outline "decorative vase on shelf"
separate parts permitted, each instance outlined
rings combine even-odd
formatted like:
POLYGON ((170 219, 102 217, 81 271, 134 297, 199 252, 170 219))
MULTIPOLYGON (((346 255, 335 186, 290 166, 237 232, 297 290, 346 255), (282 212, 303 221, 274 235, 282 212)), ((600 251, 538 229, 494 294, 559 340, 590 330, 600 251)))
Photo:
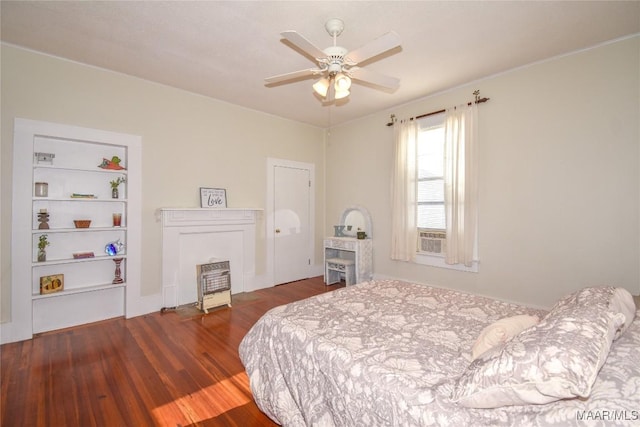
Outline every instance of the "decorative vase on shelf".
POLYGON ((109 183, 112 189, 112 198, 115 199, 119 198, 119 190, 118 192, 119 185, 126 182, 126 178, 121 176, 114 180, 109 181, 109 183))
POLYGON ((37 260, 38 262, 42 262, 46 261, 46 248, 50 243, 46 234, 45 234, 38 236, 38 240, 37 247, 38 245, 37 260))

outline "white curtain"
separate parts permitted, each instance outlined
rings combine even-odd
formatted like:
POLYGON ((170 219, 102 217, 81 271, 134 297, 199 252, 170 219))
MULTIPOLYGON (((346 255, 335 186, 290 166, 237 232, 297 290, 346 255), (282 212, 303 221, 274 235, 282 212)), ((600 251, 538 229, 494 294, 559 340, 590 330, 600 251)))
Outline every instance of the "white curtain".
POLYGON ((444 167, 445 197, 446 235, 447 248, 445 258, 446 264, 463 264, 470 268, 474 259, 477 225, 478 188, 477 184, 478 166, 477 153, 478 149, 477 126, 477 103, 469 106, 465 105, 446 110, 445 127, 445 163, 444 167))
POLYGON ((416 182, 417 178, 416 169, 417 165, 416 148, 419 127, 414 120, 406 120, 394 124, 394 160, 391 197, 391 259, 405 261, 415 260, 417 244, 417 229, 416 182))

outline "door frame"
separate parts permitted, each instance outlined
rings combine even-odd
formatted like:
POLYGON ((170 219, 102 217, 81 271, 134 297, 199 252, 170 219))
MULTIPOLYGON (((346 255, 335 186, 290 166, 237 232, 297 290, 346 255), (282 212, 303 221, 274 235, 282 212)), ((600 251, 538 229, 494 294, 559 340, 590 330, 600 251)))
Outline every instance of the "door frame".
POLYGON ((307 249, 311 263, 309 266, 309 277, 311 277, 315 261, 315 164, 287 160, 268 157, 267 162, 266 170, 267 178, 266 180, 267 184, 265 210, 266 263, 267 275, 269 286, 275 286, 275 220, 274 216, 275 190, 275 181, 274 176, 276 167, 287 167, 308 170, 310 182, 309 193, 309 213, 310 241, 307 249))

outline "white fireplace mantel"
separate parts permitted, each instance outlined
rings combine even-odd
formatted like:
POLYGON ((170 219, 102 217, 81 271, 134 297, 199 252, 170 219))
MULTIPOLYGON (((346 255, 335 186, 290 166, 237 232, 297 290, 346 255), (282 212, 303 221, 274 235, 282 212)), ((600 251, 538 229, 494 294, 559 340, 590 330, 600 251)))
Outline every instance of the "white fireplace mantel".
POLYGON ((257 213, 262 211, 262 209, 256 208, 160 208, 157 212, 160 216, 164 227, 195 225, 210 225, 223 224, 246 223, 255 223, 257 213))
POLYGON ((197 301, 197 288, 196 265, 207 263, 213 259, 230 261, 231 279, 231 294, 244 292, 247 284, 255 277, 255 262, 256 216, 263 209, 253 208, 159 208, 156 213, 162 223, 163 271, 162 277, 163 285, 163 307, 173 307, 197 301))

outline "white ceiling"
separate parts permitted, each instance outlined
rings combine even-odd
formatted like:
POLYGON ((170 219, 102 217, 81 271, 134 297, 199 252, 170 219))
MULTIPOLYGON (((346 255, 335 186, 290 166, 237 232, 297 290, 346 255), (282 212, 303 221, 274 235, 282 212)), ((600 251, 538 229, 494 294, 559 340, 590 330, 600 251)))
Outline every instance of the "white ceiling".
POLYGON ((487 1, 199 1, 3 1, 1 5, 1 41, 172 86, 264 112, 321 127, 335 125, 402 104, 510 69, 640 32, 640 1, 552 2, 524 1, 493 2, 487 1), (345 28, 337 44, 352 50, 391 30, 399 34, 403 47, 367 62, 366 67, 373 71, 399 78, 402 85, 392 94, 355 83, 350 96, 331 107, 325 106, 312 92, 313 78, 271 87, 264 86, 265 77, 313 67, 315 63, 281 40, 280 32, 295 29, 322 50, 333 42, 324 28, 326 20, 335 17, 344 20, 345 28))

